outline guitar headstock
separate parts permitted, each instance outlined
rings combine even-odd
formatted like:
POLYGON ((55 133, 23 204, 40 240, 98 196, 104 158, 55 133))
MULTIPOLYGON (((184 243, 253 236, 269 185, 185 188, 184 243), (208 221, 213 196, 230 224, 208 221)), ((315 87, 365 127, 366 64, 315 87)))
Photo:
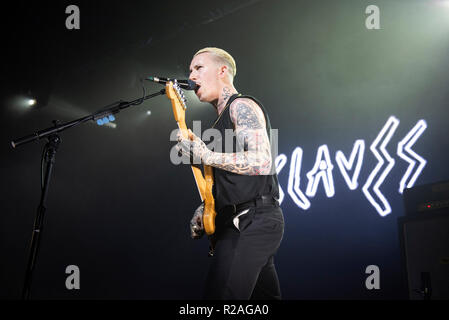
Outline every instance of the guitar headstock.
POLYGON ((179 85, 176 79, 175 80, 167 82, 166 87, 166 93, 168 97, 172 100, 177 100, 181 106, 185 111, 186 107, 186 99, 183 91, 179 85))
POLYGON ((180 127, 184 129, 186 128, 185 121, 186 99, 182 90, 177 81, 178 80, 174 80, 166 83, 166 94, 171 101, 174 115, 175 119, 180 127))

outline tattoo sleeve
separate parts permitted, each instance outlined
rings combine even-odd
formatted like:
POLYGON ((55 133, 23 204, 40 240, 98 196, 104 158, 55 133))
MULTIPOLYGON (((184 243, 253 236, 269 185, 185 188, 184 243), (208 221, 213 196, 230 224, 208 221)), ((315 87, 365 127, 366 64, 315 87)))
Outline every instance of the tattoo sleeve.
POLYGON ((271 148, 266 129, 265 118, 260 108, 251 99, 237 99, 231 104, 230 108, 231 118, 234 123, 237 146, 237 150, 233 153, 226 153, 210 152, 207 156, 207 158, 203 160, 205 164, 231 172, 244 175, 268 175, 271 170, 272 161, 271 156, 271 148))

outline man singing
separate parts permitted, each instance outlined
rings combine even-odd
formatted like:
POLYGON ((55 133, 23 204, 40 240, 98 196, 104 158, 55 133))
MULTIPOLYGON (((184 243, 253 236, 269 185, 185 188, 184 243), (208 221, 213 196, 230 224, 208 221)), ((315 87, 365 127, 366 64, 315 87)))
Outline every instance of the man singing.
MULTIPOLYGON (((279 247, 283 236, 284 224, 283 213, 278 203, 279 193, 278 181, 270 143, 271 128, 268 116, 262 104, 250 96, 239 94, 232 83, 236 73, 236 64, 232 56, 222 49, 210 47, 199 50, 194 56, 191 62, 189 79, 197 84, 196 94, 200 101, 212 104, 218 115, 213 127, 221 132, 221 148, 224 152, 215 152, 208 149, 203 141, 192 133, 191 139, 178 135, 178 148, 183 154, 200 159, 203 164, 213 167, 214 179, 213 191, 216 213, 216 230, 212 237, 215 245, 213 259, 207 278, 204 298, 209 299, 281 299, 281 292, 273 258, 279 247), (234 147, 230 153, 225 147, 226 129, 235 131, 235 141, 229 142, 234 147)), ((191 222, 192 238, 199 239, 204 233, 202 214, 205 207, 202 203, 195 212, 191 222)))

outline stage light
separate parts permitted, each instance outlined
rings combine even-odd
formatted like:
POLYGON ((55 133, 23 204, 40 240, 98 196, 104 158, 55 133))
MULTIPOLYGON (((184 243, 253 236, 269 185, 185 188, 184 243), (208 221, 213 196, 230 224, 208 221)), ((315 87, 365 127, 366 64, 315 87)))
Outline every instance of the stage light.
POLYGON ((151 115, 151 111, 149 109, 147 112, 148 117, 149 116, 151 115))
POLYGON ((440 5, 446 8, 449 8, 449 1, 447 0, 442 0, 441 2, 440 0, 440 5))
POLYGON ((29 111, 33 106, 33 108, 38 107, 38 103, 37 99, 29 95, 14 95, 16 96, 11 96, 7 102, 8 105, 12 108, 17 111, 29 111))
POLYGON ((434 1, 430 2, 432 4, 437 8, 449 9, 449 0, 432 0, 434 1))
POLYGON ((105 116, 96 120, 97 125, 102 126, 107 126, 112 128, 114 129, 118 126, 112 122, 116 120, 115 116, 111 114, 106 116, 105 116))
POLYGON ((36 99, 28 99, 27 101, 27 105, 30 106, 36 105, 37 102, 36 99))

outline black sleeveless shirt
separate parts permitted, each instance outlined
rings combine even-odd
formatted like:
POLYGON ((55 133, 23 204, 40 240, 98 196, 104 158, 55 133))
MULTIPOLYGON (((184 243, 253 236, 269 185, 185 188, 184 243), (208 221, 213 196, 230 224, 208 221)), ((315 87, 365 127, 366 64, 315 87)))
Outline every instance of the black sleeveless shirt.
MULTIPOLYGON (((213 167, 214 180, 213 191, 215 202, 215 208, 217 212, 229 205, 237 205, 241 203, 256 199, 264 195, 272 195, 274 199, 279 199, 279 191, 277 174, 274 168, 275 164, 274 154, 272 156, 272 175, 243 175, 213 167)), ((231 119, 230 112, 230 104, 237 98, 247 98, 251 99, 258 104, 265 116, 267 133, 271 142, 271 125, 267 113, 262 104, 253 97, 239 94, 233 94, 229 99, 223 111, 217 118, 213 127, 221 132, 221 141, 214 142, 221 146, 221 152, 226 152, 225 145, 226 129, 234 130, 234 125, 231 119)), ((232 153, 236 152, 236 142, 233 138, 232 147, 233 145, 232 153)))

